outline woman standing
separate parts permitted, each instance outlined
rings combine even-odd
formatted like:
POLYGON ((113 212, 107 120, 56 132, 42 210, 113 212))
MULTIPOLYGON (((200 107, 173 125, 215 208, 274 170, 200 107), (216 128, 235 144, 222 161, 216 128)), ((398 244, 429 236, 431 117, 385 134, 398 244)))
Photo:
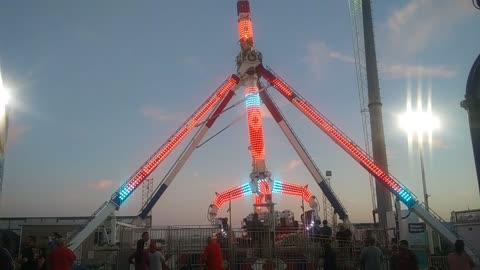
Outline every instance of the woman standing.
POLYGON ((450 253, 447 258, 448 263, 449 267, 450 270, 470 270, 474 267, 474 263, 470 256, 466 253, 464 249, 465 247, 463 240, 456 240, 455 245, 455 251, 450 253))
POLYGON ((136 250, 128 259, 129 263, 135 265, 135 270, 149 270, 149 257, 147 252, 144 248, 145 242, 141 239, 137 241, 137 245, 136 250))
POLYGON ((150 245, 149 259, 150 263, 150 270, 164 270, 162 266, 166 259, 165 258, 163 254, 158 250, 155 242, 153 240, 150 245))

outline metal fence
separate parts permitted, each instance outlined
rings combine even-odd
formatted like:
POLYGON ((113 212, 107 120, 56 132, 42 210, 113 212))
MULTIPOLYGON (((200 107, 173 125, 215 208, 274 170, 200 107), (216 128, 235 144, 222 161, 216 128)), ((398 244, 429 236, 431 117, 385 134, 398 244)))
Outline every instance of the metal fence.
MULTIPOLYGON (((361 251, 364 246, 363 241, 342 241, 332 238, 314 238, 307 232, 302 230, 268 231, 270 230, 248 231, 241 229, 234 229, 227 233, 217 228, 196 226, 171 226, 163 228, 151 228, 143 230, 126 228, 120 231, 120 244, 116 264, 107 268, 114 270, 129 270, 130 266, 127 260, 128 256, 133 253, 136 246, 136 241, 141 238, 141 234, 145 231, 149 232, 151 241, 155 241, 162 250, 168 257, 166 264, 172 270, 196 270, 205 269, 203 253, 207 243, 207 238, 214 236, 219 244, 222 252, 224 269, 233 270, 249 270, 253 269, 274 270, 322 270, 325 256, 325 248, 326 244, 330 245, 336 253, 336 259, 337 269, 360 269, 359 260, 361 251)), ((429 257, 429 265, 438 270, 448 269, 446 262, 446 257, 442 256, 429 257)), ((384 269, 389 270, 389 251, 385 249, 384 269)))
MULTIPOLYGON (((181 227, 171 226, 166 228, 156 228, 148 229, 151 241, 155 241, 160 246, 164 246, 163 252, 170 256, 167 265, 172 270, 203 269, 204 263, 202 255, 207 242, 207 237, 215 237, 221 248, 225 269, 257 269, 257 267, 276 269, 320 269, 323 264, 324 244, 329 243, 336 251, 338 269, 348 269, 356 265, 355 260, 359 251, 354 242, 348 241, 339 241, 328 239, 313 238, 306 232, 302 230, 280 230, 272 231, 268 230, 250 231, 242 229, 234 229, 229 232, 225 232, 213 227, 181 227)), ((120 234, 120 254, 118 264, 118 269, 128 269, 120 266, 128 263, 126 257, 133 252, 136 245, 136 241, 141 238, 142 230, 124 229, 120 234)))

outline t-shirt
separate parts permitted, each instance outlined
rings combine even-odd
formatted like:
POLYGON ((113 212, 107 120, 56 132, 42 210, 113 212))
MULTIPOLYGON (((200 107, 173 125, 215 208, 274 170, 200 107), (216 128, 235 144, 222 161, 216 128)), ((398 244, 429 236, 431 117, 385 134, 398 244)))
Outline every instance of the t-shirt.
POLYGON ((457 252, 453 252, 449 254, 448 253, 447 259, 449 267, 450 270, 471 270, 474 264, 470 256, 464 252, 460 254, 456 253, 457 252))
POLYGON ((149 252, 149 262, 150 262, 149 266, 149 270, 162 270, 162 262, 166 261, 165 260, 165 258, 161 252, 157 251, 153 253, 149 252))
POLYGON ((142 253, 137 255, 135 251, 128 259, 129 263, 135 265, 135 270, 148 270, 149 268, 149 262, 150 264, 149 256, 146 250, 143 250, 142 253))
POLYGON ((71 269, 76 258, 76 257, 72 251, 63 245, 56 248, 49 254, 48 259, 48 269, 51 270, 69 270, 71 269))
POLYGON ((328 226, 323 226, 320 230, 320 232, 321 236, 325 236, 330 237, 332 236, 332 229, 328 226))
POLYGON ((34 251, 32 247, 28 247, 24 249, 23 249, 21 255, 22 253, 22 259, 21 270, 35 270, 36 268, 35 260, 34 255, 34 251))
POLYGON ((326 270, 335 270, 337 269, 336 264, 336 254, 332 249, 328 249, 325 251, 324 264, 323 269, 326 270))
POLYGON ((204 253, 204 257, 205 255, 208 270, 219 270, 223 269, 223 261, 221 252, 220 247, 217 242, 212 242, 205 248, 204 253))
POLYGON ((360 258, 365 270, 382 270, 383 268, 383 254, 381 250, 378 247, 374 246, 368 246, 363 249, 361 254, 361 258, 360 258))
POLYGON ((391 269, 396 270, 418 270, 419 268, 418 264, 418 260, 414 252, 408 249, 400 248, 397 254, 394 254, 391 259, 391 269))

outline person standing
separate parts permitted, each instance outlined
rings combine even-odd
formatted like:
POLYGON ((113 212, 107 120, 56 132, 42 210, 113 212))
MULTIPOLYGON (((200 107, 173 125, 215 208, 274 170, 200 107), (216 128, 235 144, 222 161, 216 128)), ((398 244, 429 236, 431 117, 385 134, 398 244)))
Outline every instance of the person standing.
POLYGON ((401 240, 399 245, 398 252, 398 253, 392 255, 391 262, 391 269, 394 270, 418 270, 419 268, 418 261, 417 257, 413 251, 409 249, 409 244, 407 240, 401 240))
POLYGON ((368 238, 366 242, 367 246, 363 249, 360 258, 361 264, 365 270, 382 270, 383 268, 383 263, 384 259, 382 251, 376 246, 375 245, 375 240, 372 238, 368 238))
POLYGON ((143 240, 145 245, 149 240, 149 233, 145 231, 145 232, 142 233, 141 241, 142 240, 143 240))
POLYGON ((323 238, 330 239, 332 236, 332 228, 328 226, 328 222, 327 220, 323 220, 323 227, 321 229, 321 237, 323 238))
POLYGON ((312 229, 313 233, 312 235, 313 239, 314 242, 318 242, 320 240, 321 234, 321 230, 322 228, 320 226, 320 220, 315 220, 314 224, 312 229))
POLYGON ((141 239, 137 241, 136 250, 133 254, 129 256, 128 260, 130 264, 134 264, 135 266, 135 270, 148 270, 149 268, 149 256, 145 249, 144 248, 145 243, 143 239, 144 239, 142 234, 142 239, 141 239))
POLYGON ((36 242, 36 238, 33 236, 28 236, 25 243, 25 248, 22 250, 20 258, 20 263, 21 265, 20 270, 36 270, 36 265, 34 253, 34 247, 36 242))
POLYGON ((163 264, 165 263, 166 259, 163 254, 163 253, 158 250, 157 247, 156 242, 152 241, 150 244, 149 261, 149 270, 163 270, 163 264))
POLYGON ((14 270, 15 263, 12 256, 10 251, 8 248, 8 240, 6 235, 0 234, 1 238, 0 239, 0 269, 5 270, 14 270))
POLYGON ((336 254, 334 250, 332 248, 330 244, 331 243, 325 242, 324 245, 325 253, 324 258, 324 262, 323 269, 326 270, 336 270, 336 254))
POLYGON ((57 239, 57 246, 49 255, 47 260, 48 264, 48 270, 71 270, 75 261, 76 257, 70 249, 65 246, 65 240, 62 238, 57 239))
POLYGON ((204 256, 206 261, 207 269, 210 270, 222 270, 223 268, 223 263, 222 254, 220 248, 220 247, 212 237, 208 237, 207 240, 207 245, 204 251, 204 256))
POLYGON ((455 251, 448 254, 447 259, 449 267, 450 270, 471 270, 475 265, 471 257, 464 251, 465 245, 463 241, 463 240, 458 239, 460 240, 456 240, 455 245, 455 251))
POLYGON ((47 270, 47 254, 45 249, 40 249, 39 251, 39 255, 37 261, 37 270, 47 270))

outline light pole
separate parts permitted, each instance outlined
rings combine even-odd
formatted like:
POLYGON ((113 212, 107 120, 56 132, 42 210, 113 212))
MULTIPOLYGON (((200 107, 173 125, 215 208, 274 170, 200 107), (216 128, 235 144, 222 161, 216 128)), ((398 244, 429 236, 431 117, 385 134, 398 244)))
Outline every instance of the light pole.
POLYGON ((420 163, 421 171, 422 182, 423 186, 424 200, 425 205, 428 211, 429 211, 429 206, 428 199, 429 195, 428 194, 425 176, 424 162, 423 159, 423 144, 419 144, 418 148, 419 150, 420 163))
MULTIPOLYGON (((439 128, 439 122, 438 118, 434 116, 431 110, 431 106, 428 107, 427 111, 423 111, 420 104, 416 111, 412 111, 410 107, 408 107, 406 112, 400 116, 400 125, 407 132, 409 147, 416 134, 419 154, 421 174, 422 179, 424 202, 428 212, 429 210, 429 204, 425 173, 423 155, 423 140, 426 135, 431 146, 432 140, 432 135, 433 131, 439 128)), ((432 254, 434 250, 432 232, 431 228, 427 226, 427 234, 429 249, 432 254)))

